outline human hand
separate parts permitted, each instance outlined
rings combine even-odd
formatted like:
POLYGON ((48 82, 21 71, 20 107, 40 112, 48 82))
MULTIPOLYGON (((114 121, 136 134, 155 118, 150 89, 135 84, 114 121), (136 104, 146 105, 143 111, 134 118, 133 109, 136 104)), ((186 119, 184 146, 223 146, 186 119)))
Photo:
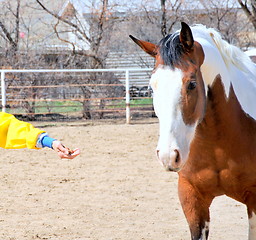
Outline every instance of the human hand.
POLYGON ((77 148, 76 148, 73 150, 71 150, 62 145, 60 141, 55 140, 54 142, 53 140, 52 146, 53 150, 55 150, 60 158, 65 159, 72 159, 79 155, 80 154, 80 150, 77 148))

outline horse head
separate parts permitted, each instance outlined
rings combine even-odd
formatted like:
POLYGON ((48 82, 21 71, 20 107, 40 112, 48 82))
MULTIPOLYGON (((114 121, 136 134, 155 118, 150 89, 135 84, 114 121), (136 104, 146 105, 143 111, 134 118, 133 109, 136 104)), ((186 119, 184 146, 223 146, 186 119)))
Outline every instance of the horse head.
POLYGON ((206 93, 202 74, 200 68, 204 61, 204 52, 201 46, 198 42, 194 41, 191 29, 186 23, 182 23, 182 28, 179 32, 169 35, 162 39, 158 45, 153 44, 145 41, 139 40, 131 36, 132 40, 142 48, 146 52, 155 58, 155 65, 150 82, 152 88, 154 93, 153 98, 154 109, 159 119, 160 133, 157 149, 157 156, 163 166, 170 171, 179 171, 187 161, 189 153, 190 145, 194 137, 197 126, 204 117, 206 104, 206 93))

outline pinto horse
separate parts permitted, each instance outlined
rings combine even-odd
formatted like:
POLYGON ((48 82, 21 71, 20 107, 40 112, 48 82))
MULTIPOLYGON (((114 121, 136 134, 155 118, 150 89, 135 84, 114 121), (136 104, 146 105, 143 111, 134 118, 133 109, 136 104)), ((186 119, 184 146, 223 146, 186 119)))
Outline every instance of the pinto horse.
POLYGON ((179 198, 191 232, 191 239, 196 240, 208 239, 210 218, 209 208, 214 198, 224 194, 246 205, 249 219, 249 240, 256 239, 256 105, 256 66, 245 53, 236 47, 223 40, 218 32, 214 30, 201 25, 197 25, 190 28, 187 24, 182 22, 181 30, 165 37, 157 45, 131 37, 133 41, 156 60, 150 83, 154 92, 153 101, 155 111, 159 119, 159 139, 157 149, 158 158, 167 171, 177 171, 179 176, 178 185, 179 198))

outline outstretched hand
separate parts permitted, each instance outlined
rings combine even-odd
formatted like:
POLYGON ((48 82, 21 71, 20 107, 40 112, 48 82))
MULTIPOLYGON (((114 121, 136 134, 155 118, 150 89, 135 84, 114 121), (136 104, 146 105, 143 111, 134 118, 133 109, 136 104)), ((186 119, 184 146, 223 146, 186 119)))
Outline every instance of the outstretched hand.
POLYGON ((73 149, 75 150, 70 150, 70 149, 62 145, 60 141, 55 140, 54 142, 53 140, 52 146, 53 150, 55 150, 60 158, 67 159, 72 159, 79 155, 80 154, 80 150, 77 148, 73 149))

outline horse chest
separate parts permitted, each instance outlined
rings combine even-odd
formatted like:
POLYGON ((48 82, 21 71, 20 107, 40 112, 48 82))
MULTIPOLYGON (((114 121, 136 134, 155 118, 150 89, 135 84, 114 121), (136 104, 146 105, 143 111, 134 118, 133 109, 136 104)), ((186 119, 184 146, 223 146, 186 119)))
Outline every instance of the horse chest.
POLYGON ((224 169, 218 172, 218 180, 219 186, 223 191, 226 195, 227 194, 230 192, 237 192, 237 186, 239 186, 238 179, 238 177, 229 169, 224 169))
MULTIPOLYGON (((224 168, 220 170, 213 168, 205 168, 195 173, 190 175, 189 181, 197 190, 203 194, 208 193, 214 196, 219 196, 225 194, 232 197, 232 196, 237 199, 237 195, 243 195, 243 193, 247 191, 251 191, 251 187, 255 186, 256 180, 256 173, 251 175, 245 172, 245 173, 239 171, 235 168, 224 168)), ((187 173, 186 174, 188 177, 187 173)))
POLYGON ((219 172, 214 169, 209 169, 211 168, 207 169, 203 169, 195 174, 194 175, 190 180, 195 187, 201 192, 203 193, 206 192, 210 192, 214 195, 217 196, 221 195, 225 193, 225 182, 227 182, 223 179, 226 178, 227 180, 228 176, 226 173, 224 178, 223 174, 219 172))

